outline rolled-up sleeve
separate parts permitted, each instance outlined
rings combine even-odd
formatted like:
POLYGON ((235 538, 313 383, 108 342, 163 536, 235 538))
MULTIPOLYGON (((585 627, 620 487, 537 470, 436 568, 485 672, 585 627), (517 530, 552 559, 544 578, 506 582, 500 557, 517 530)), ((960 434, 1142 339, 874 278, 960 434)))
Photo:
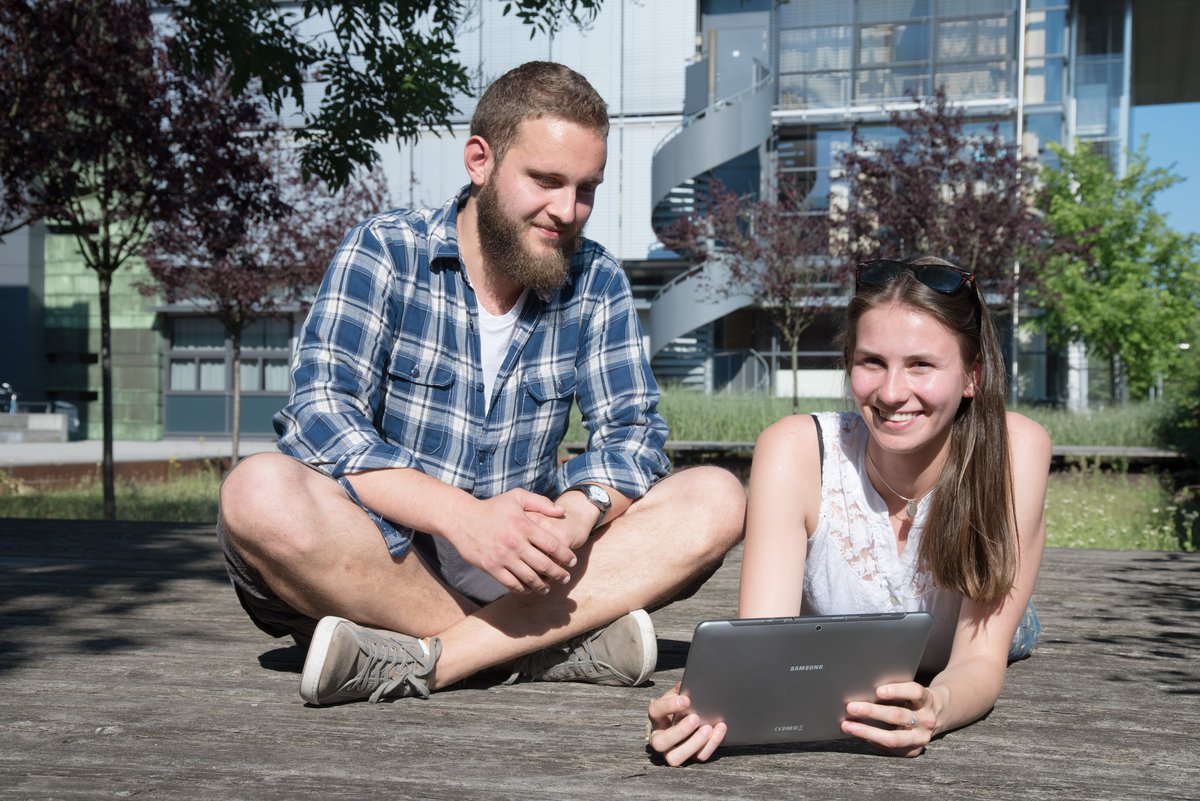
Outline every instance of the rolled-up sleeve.
POLYGON ((407 467, 421 469, 414 453, 384 439, 375 426, 376 411, 381 404, 394 319, 400 312, 396 295, 394 251, 385 247, 367 223, 352 229, 339 248, 320 287, 301 334, 293 364, 293 390, 288 404, 273 418, 281 450, 335 477, 371 469, 407 467))
POLYGON ((664 450, 668 429, 657 408, 660 395, 642 344, 642 334, 627 279, 618 265, 599 274, 600 281, 594 289, 596 297, 581 331, 576 367, 578 379, 577 399, 588 436, 587 451, 564 462, 559 468, 560 489, 585 481, 605 483, 630 498, 638 498, 671 470, 664 450))

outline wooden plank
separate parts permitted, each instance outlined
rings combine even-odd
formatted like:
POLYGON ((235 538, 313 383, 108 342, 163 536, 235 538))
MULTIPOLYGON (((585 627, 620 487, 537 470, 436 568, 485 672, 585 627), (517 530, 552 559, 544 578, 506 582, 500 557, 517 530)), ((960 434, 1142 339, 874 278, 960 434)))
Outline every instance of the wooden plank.
POLYGON ((642 739, 645 705, 679 678, 693 625, 702 618, 734 614, 738 553, 693 597, 654 613, 662 653, 652 686, 629 689, 567 684, 527 684, 505 687, 482 681, 429 699, 308 709, 297 695, 300 650, 262 635, 245 619, 227 583, 209 526, 0 520, 0 798, 330 799, 370 797, 440 799, 860 799, 864 798, 1097 799, 1195 798, 1200 775, 1197 759, 1200 682, 1200 555, 1059 550, 1048 551, 1036 597, 1047 634, 1035 657, 1011 667, 1003 698, 987 719, 936 741, 920 760, 889 759, 853 743, 729 750, 709 764, 669 770, 647 757, 642 739))

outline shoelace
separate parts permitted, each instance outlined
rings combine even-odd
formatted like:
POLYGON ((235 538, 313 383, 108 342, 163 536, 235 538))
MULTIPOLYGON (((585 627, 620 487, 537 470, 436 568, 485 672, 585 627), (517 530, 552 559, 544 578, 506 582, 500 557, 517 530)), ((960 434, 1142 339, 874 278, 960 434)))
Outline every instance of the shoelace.
POLYGON ((413 646, 381 636, 360 632, 360 642, 368 660, 361 671, 345 685, 346 689, 360 692, 376 686, 368 701, 375 703, 402 688, 406 688, 412 692, 400 692, 401 697, 414 694, 426 700, 431 695, 424 677, 415 675, 412 667, 423 667, 422 660, 424 654, 414 653, 413 646), (409 668, 396 674, 398 668, 409 668))
POLYGON ((592 648, 592 643, 604 629, 600 629, 581 636, 554 647, 549 648, 530 654, 519 661, 519 667, 505 680, 504 685, 511 685, 524 676, 532 679, 541 676, 551 668, 558 667, 570 662, 569 669, 577 676, 599 675, 605 671, 613 672, 610 666, 597 659, 592 648), (575 653, 582 648, 582 656, 575 653))

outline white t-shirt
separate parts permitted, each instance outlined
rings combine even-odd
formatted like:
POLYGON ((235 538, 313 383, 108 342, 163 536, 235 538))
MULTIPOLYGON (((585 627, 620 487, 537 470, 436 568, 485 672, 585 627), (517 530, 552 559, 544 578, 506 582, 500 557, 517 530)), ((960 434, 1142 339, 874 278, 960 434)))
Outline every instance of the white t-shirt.
POLYGON ((490 409, 494 384, 510 345, 529 292, 525 289, 509 311, 502 315, 492 315, 481 304, 477 304, 479 327, 481 364, 487 408, 490 409))

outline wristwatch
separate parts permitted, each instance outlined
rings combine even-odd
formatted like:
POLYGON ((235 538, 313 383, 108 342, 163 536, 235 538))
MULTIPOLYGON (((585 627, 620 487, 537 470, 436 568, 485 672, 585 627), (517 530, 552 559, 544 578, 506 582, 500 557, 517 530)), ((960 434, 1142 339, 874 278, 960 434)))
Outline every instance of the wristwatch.
POLYGON ((612 505, 609 493, 599 485, 588 483, 582 483, 567 488, 564 493, 574 491, 581 492, 587 500, 599 509, 600 515, 593 526, 593 530, 603 525, 612 505))

